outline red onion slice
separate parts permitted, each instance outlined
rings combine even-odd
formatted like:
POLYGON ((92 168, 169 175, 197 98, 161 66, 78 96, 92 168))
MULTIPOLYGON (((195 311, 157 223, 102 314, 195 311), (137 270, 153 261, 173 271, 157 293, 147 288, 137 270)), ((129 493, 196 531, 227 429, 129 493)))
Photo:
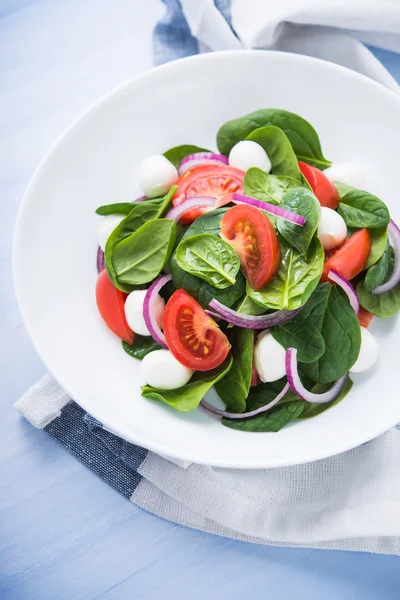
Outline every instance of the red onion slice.
POLYGON ((274 326, 280 325, 290 320, 300 313, 303 307, 293 310, 282 310, 266 315, 256 316, 246 315, 229 308, 214 298, 209 304, 209 307, 213 310, 206 310, 207 313, 214 317, 220 318, 232 324, 243 328, 258 329, 267 329, 274 326))
POLYGON ((251 205, 255 207, 271 213, 275 215, 291 222, 300 226, 304 226, 306 222, 306 218, 303 216, 283 208, 279 206, 273 205, 267 202, 257 200, 249 196, 244 195, 239 193, 234 193, 232 196, 233 201, 235 204, 239 203, 243 203, 251 205))
POLYGON ((303 386, 298 372, 297 357, 297 349, 293 348, 289 348, 286 352, 286 373, 290 387, 300 398, 310 403, 321 404, 329 402, 335 399, 341 390, 349 374, 347 373, 335 382, 331 389, 324 393, 318 394, 309 391, 303 386))
POLYGON ((216 166, 221 165, 228 165, 229 163, 227 157, 223 155, 210 152, 199 152, 189 155, 182 159, 179 165, 178 170, 179 175, 183 175, 184 173, 192 168, 199 166, 214 165, 216 166))
POLYGON ((350 282, 340 274, 334 270, 330 270, 328 274, 328 279, 341 287, 348 297, 350 304, 355 312, 358 314, 360 306, 358 297, 356 292, 354 288, 350 282))
POLYGON ((172 275, 164 275, 155 280, 148 289, 145 296, 143 306, 143 315, 146 326, 154 340, 163 348, 168 349, 165 339, 165 337, 160 328, 155 318, 154 304, 158 293, 166 283, 172 280, 172 275))
POLYGON ((383 284, 379 286, 370 293, 374 294, 372 295, 381 294, 388 291, 392 289, 399 283, 400 279, 400 230, 393 220, 391 220, 388 227, 388 232, 389 236, 394 252, 394 266, 392 274, 388 281, 383 284))
POLYGON ((201 400, 200 405, 206 410, 214 414, 219 416, 224 417, 231 419, 238 419, 238 420, 250 418, 265 412, 269 410, 279 402, 286 394, 289 390, 289 383, 286 383, 284 387, 280 393, 270 402, 267 405, 246 413, 232 413, 221 410, 213 406, 203 399, 201 400))
POLYGON ((181 218, 184 213, 191 209, 205 207, 209 206, 210 207, 215 208, 216 204, 216 198, 206 196, 202 197, 198 196, 199 197, 192 197, 185 200, 180 204, 171 209, 165 216, 165 218, 170 219, 177 221, 181 218))
POLYGON ((98 274, 100 274, 105 268, 105 266, 104 253, 100 247, 98 247, 96 265, 98 274))

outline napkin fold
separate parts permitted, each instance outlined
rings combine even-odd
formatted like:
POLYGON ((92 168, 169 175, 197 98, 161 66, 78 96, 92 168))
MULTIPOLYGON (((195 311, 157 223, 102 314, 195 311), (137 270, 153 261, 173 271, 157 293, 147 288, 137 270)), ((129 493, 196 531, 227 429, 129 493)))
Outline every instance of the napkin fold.
MULTIPOLYGON (((14 407, 31 423, 56 439, 72 454, 133 503, 164 518, 200 530, 241 540, 263 544, 375 552, 400 555, 400 431, 395 428, 369 443, 337 456, 304 465, 274 469, 252 470, 222 469, 170 460, 121 439, 77 405, 48 374, 23 395, 14 407)), ((393 90, 399 91, 395 80, 361 42, 367 42, 393 50, 400 50, 400 7, 395 0, 326 0, 319 2, 308 0, 282 0, 278 2, 251 0, 164 0, 167 11, 154 30, 154 60, 159 63, 204 51, 258 47, 309 54, 348 66, 375 79, 393 90)))

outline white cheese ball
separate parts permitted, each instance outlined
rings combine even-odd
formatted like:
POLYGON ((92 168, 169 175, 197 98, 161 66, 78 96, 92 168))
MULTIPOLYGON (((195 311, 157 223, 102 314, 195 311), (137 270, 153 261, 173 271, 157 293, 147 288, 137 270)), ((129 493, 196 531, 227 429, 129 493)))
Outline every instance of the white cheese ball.
POLYGON ((321 207, 320 216, 317 233, 317 235, 325 251, 326 250, 330 250, 340 245, 345 240, 347 233, 347 227, 345 222, 341 215, 331 208, 325 207, 321 207))
POLYGON ((98 233, 98 241, 99 245, 104 253, 107 240, 113 231, 125 217, 125 215, 119 215, 115 214, 113 215, 108 215, 102 218, 99 228, 98 233))
MULTIPOLYGON (((125 301, 125 307, 124 305, 126 319, 129 326, 134 332, 140 335, 147 336, 151 335, 145 323, 143 311, 144 300, 147 290, 135 290, 128 295, 125 301)), ((165 303, 162 297, 158 293, 154 305, 155 319, 160 327, 165 307, 165 303)))
POLYGON ((261 333, 258 337, 255 345, 254 358, 255 367, 262 382, 271 382, 276 381, 283 377, 286 373, 285 359, 286 355, 285 349, 275 340, 270 332, 267 330, 261 333))
POLYGON ((147 383, 153 387, 165 390, 170 390, 178 388, 189 382, 193 374, 193 371, 180 363, 173 355, 170 350, 159 349, 151 352, 144 357, 141 363, 141 372, 142 376, 147 383))
POLYGON ((266 152, 262 146, 254 141, 245 140, 237 143, 231 150, 229 156, 229 165, 245 172, 252 167, 256 167, 268 173, 271 171, 271 162, 266 152))
POLYGON ((376 361, 378 357, 379 351, 379 344, 371 333, 365 328, 361 326, 361 346, 359 355, 356 362, 350 370, 351 373, 359 373, 371 368, 376 361))
POLYGON ((346 162, 342 163, 339 163, 323 171, 324 174, 333 182, 338 182, 357 188, 365 190, 368 186, 368 178, 364 169, 357 163, 346 162))
POLYGON ((171 187, 175 184, 179 177, 178 172, 174 165, 163 155, 154 155, 145 159, 139 166, 137 174, 137 177, 140 188, 147 197, 152 198, 166 194, 171 187))

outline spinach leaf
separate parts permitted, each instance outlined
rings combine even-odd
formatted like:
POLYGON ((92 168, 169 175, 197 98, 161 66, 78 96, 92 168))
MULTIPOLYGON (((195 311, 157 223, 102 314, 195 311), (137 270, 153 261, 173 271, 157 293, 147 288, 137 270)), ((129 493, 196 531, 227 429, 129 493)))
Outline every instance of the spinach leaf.
POLYGON ((182 160, 185 157, 198 152, 208 152, 210 150, 193 145, 186 144, 184 145, 176 146, 164 152, 164 156, 177 168, 182 160))
POLYGON ((286 349, 293 347, 298 351, 297 357, 299 362, 306 363, 313 362, 321 358, 325 351, 325 341, 320 331, 311 322, 307 317, 301 313, 285 324, 271 328, 271 333, 275 340, 279 343, 286 349))
POLYGON ((390 267, 390 259, 391 249, 388 239, 386 242, 386 247, 382 255, 377 262, 368 268, 364 282, 363 286, 365 291, 370 292, 375 289, 386 281, 389 273, 390 267))
POLYGON ((230 371, 221 379, 216 383, 215 388, 218 394, 229 410, 238 413, 244 412, 246 408, 246 400, 249 392, 252 374, 253 352, 254 332, 250 329, 235 327, 230 332, 228 336, 232 348, 233 362, 230 371))
POLYGON ((361 228, 366 227, 371 229, 384 227, 388 225, 390 221, 390 217, 389 212, 385 204, 377 197, 364 191, 358 190, 352 190, 345 194, 338 205, 337 211, 342 216, 345 221, 347 226, 352 227, 361 228))
POLYGON ((321 244, 316 236, 312 240, 309 249, 307 262, 296 249, 289 245, 282 237, 278 235, 281 253, 281 260, 278 273, 272 281, 256 292, 247 284, 247 293, 251 300, 267 309, 295 309, 304 305, 318 284, 322 273, 325 255, 321 244))
MULTIPOLYGON (((246 412, 252 411, 262 407, 269 403, 282 391, 287 382, 286 376, 274 382, 260 383, 250 389, 246 405, 246 412)), ((299 397, 290 389, 279 402, 277 406, 284 403, 299 400, 299 397)))
POLYGON ((133 290, 134 286, 129 285, 119 282, 112 261, 112 255, 116 245, 141 227, 145 222, 162 217, 166 212, 177 187, 173 185, 166 196, 134 204, 131 211, 112 232, 107 241, 105 251, 105 263, 110 279, 117 288, 127 293, 133 290))
POLYGON ((160 401, 165 403, 179 411, 186 412, 195 409, 205 395, 210 389, 214 385, 223 377, 228 373, 232 365, 232 357, 230 354, 219 367, 209 371, 202 371, 195 372, 189 383, 179 388, 172 390, 160 390, 148 385, 142 386, 142 396, 148 398, 160 401))
POLYGON ((122 346, 126 353, 132 357, 141 360, 149 353, 155 350, 162 349, 151 336, 142 336, 136 333, 135 339, 132 345, 131 345, 124 341, 122 341, 122 346))
MULTIPOLYGON (((311 418, 323 413, 324 412, 329 409, 341 402, 350 391, 352 388, 353 384, 352 380, 348 377, 342 389, 338 395, 335 399, 328 403, 316 404, 304 402, 304 409, 299 417, 300 420, 311 418)), ((311 392, 316 393, 323 393, 327 391, 333 384, 329 384, 315 383, 310 389, 311 392)))
POLYGON ((376 263, 381 257, 385 250, 388 238, 387 227, 368 229, 372 241, 372 245, 369 257, 364 269, 367 269, 376 263))
POLYGON ((334 185, 338 191, 340 200, 349 192, 351 191, 358 190, 352 186, 339 182, 334 182, 334 185))
POLYGON ((261 315, 266 312, 265 308, 257 304, 246 294, 240 300, 234 308, 238 312, 242 313, 246 315, 257 316, 261 315))
POLYGON ((132 210, 134 206, 131 202, 126 202, 124 203, 118 203, 103 205, 97 208, 95 212, 99 215, 104 216, 115 214, 121 214, 128 215, 132 210))
POLYGON ((236 283, 236 276, 240 267, 239 257, 233 248, 226 242, 212 234, 198 234, 184 239, 180 243, 175 254, 177 262, 181 269, 205 281, 219 289, 224 289, 236 283))
POLYGON ((244 193, 256 199, 274 204, 279 204, 285 193, 290 189, 299 187, 299 180, 295 178, 286 176, 278 176, 266 173, 256 167, 252 167, 246 171, 244 179, 244 193))
POLYGON ((298 419, 304 409, 304 400, 297 400, 292 402, 282 404, 278 404, 270 411, 245 420, 222 418, 222 424, 230 428, 242 431, 253 432, 277 432, 289 423, 298 419))
POLYGON ((217 134, 217 144, 221 153, 228 155, 233 146, 238 142, 245 139, 253 130, 262 127, 273 125, 282 129, 287 136, 298 159, 321 169, 329 167, 331 163, 323 156, 318 134, 309 122, 296 114, 284 110, 276 109, 261 109, 239 118, 227 122, 220 128, 217 134))
POLYGON ((317 289, 302 312, 304 317, 319 330, 325 342, 325 352, 318 360, 308 363, 302 363, 302 371, 312 380, 319 383, 327 383, 335 381, 348 372, 355 362, 360 351, 361 339, 360 325, 356 314, 350 305, 347 297, 335 286, 326 282, 319 285, 317 289))
POLYGON ((357 286, 356 290, 361 306, 373 314, 380 317, 387 318, 394 316, 400 309, 400 283, 395 286, 392 290, 379 294, 373 294, 365 289, 363 282, 360 282, 357 286))
POLYGON ((306 223, 301 227, 280 217, 278 218, 277 223, 278 231, 292 247, 293 245, 305 258, 312 239, 317 229, 321 210, 320 205, 314 194, 310 191, 300 187, 288 191, 283 197, 279 206, 300 215, 306 217, 306 223))
POLYGON ((135 286, 150 282, 160 273, 165 266, 172 251, 176 235, 176 222, 169 219, 155 219, 146 223, 136 231, 115 246, 112 253, 112 262, 118 282, 135 286))
POLYGON ((297 179, 301 186, 302 178, 296 156, 286 135, 281 129, 273 126, 269 126, 256 129, 249 134, 246 139, 253 141, 261 145, 266 151, 271 162, 271 174, 287 176, 297 179))
MULTIPOLYGON (((210 301, 214 298, 227 306, 232 306, 245 292, 245 280, 240 271, 237 274, 235 285, 229 287, 223 290, 219 290, 206 282, 186 272, 180 268, 176 260, 176 251, 171 256, 169 264, 175 289, 183 288, 201 304, 206 309, 210 301)), ((198 234, 207 233, 218 236, 220 231, 220 224, 222 217, 228 209, 224 208, 220 208, 207 213, 196 219, 183 235, 182 240, 198 234)))

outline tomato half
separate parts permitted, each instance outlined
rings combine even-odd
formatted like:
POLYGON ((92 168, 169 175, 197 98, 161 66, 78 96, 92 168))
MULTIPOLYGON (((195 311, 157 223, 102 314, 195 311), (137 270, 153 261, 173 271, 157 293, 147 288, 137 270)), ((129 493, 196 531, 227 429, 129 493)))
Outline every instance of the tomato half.
POLYGON ((326 177, 322 171, 315 167, 309 165, 300 161, 298 161, 299 167, 302 173, 310 185, 321 206, 328 207, 332 209, 336 209, 339 203, 339 194, 332 182, 326 177))
POLYGON ((271 281, 278 271, 280 260, 280 248, 274 228, 268 218, 258 209, 252 206, 239 204, 227 210, 221 221, 221 238, 231 245, 236 251, 240 260, 242 271, 254 290, 258 290, 271 281))
POLYGON ((182 364, 193 370, 206 371, 219 366, 226 358, 230 349, 230 344, 226 336, 219 328, 217 324, 204 310, 197 301, 190 296, 185 290, 179 289, 173 293, 166 305, 162 321, 162 326, 168 347, 176 359, 182 364))
POLYGON ((358 314, 358 319, 361 326, 367 328, 369 325, 374 316, 374 315, 362 307, 360 305, 360 308, 358 314))
MULTIPOLYGON (((231 202, 233 193, 243 193, 243 181, 245 173, 238 169, 228 166, 210 166, 198 167, 185 173, 176 183, 178 187, 172 199, 174 206, 181 204, 184 200, 191 197, 202 196, 213 197, 217 199, 217 207, 220 207, 231 202)), ((182 224, 187 224, 192 222, 198 217, 212 209, 208 208, 198 208, 187 211, 180 219, 182 224)))
POLYGON ((362 271, 368 259, 371 250, 372 242, 368 230, 364 228, 350 236, 338 249, 333 251, 325 261, 323 272, 321 280, 325 282, 328 278, 329 270, 333 269, 349 281, 362 271))
POLYGON ((114 332, 118 337, 130 344, 134 342, 135 334, 129 327, 125 315, 124 306, 126 294, 117 289, 112 283, 105 268, 98 276, 96 287, 96 300, 98 309, 101 316, 110 330, 114 332))

